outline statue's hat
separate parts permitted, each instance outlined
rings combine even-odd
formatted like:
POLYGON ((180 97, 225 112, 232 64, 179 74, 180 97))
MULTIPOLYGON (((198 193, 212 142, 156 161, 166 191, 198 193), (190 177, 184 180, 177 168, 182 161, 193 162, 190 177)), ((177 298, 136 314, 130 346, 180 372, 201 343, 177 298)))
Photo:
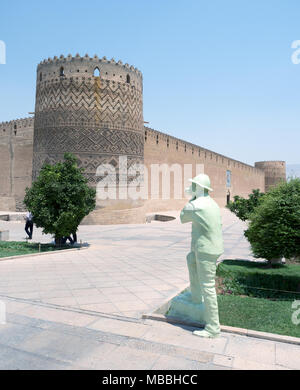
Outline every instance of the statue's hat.
POLYGON ((192 179, 190 179, 188 180, 197 185, 210 191, 214 191, 213 190, 210 186, 210 180, 208 175, 204 174, 200 174, 198 175, 192 179))

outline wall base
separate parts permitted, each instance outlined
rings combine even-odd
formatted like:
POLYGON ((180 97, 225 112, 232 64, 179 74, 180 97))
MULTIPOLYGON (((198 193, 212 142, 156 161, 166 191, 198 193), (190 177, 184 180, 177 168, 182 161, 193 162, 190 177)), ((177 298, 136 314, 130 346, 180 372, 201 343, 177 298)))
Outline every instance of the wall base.
POLYGON ((144 206, 135 208, 127 209, 123 209, 119 210, 113 209, 106 210, 105 208, 97 209, 92 212, 86 217, 85 217, 81 223, 81 225, 104 225, 127 224, 141 224, 146 223, 146 214, 145 207, 144 206))
POLYGON ((0 210, 3 211, 16 211, 16 205, 15 198, 13 197, 0 197, 0 210))

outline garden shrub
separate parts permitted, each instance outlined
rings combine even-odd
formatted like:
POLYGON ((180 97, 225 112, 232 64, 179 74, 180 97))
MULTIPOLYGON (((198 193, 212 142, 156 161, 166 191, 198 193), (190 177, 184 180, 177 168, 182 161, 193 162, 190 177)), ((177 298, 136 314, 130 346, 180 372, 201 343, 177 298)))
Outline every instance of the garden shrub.
POLYGON ((238 196, 234 196, 234 201, 229 202, 229 203, 226 207, 232 212, 240 219, 244 221, 248 219, 249 218, 249 214, 252 213, 257 206, 264 195, 264 193, 261 193, 259 189, 256 189, 252 191, 253 192, 249 195, 248 199, 238 196))
POLYGON ((282 182, 265 194, 262 201, 258 205, 251 214, 248 215, 249 223, 249 227, 244 233, 251 245, 253 255, 257 258, 263 258, 269 260, 278 259, 283 257, 287 259, 299 259, 300 253, 300 179, 293 179, 288 182, 282 182))
POLYGON ((277 265, 271 268, 266 268, 266 263, 262 263, 250 261, 225 260, 217 266, 217 276, 222 279, 223 293, 228 293, 236 295, 245 295, 258 297, 271 298, 296 299, 300 299, 300 266, 295 264, 285 265, 277 265))

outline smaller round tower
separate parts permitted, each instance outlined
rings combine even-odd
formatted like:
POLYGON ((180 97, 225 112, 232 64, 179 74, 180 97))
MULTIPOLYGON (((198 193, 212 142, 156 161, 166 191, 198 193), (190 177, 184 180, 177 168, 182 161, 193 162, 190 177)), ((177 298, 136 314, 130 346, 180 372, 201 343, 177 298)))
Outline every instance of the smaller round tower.
POLYGON ((275 186, 281 181, 286 181, 286 165, 285 161, 263 161, 259 162, 255 162, 255 167, 265 172, 265 190, 266 192, 271 188, 275 186))

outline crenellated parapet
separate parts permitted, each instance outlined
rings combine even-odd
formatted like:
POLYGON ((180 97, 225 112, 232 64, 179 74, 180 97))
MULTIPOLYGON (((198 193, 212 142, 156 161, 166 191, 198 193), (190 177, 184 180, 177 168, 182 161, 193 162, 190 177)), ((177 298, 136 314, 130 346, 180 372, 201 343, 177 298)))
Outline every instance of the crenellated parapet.
POLYGON ((161 148, 163 146, 167 150, 172 147, 173 152, 182 155, 183 153, 194 158, 195 159, 199 159, 200 162, 221 165, 227 169, 238 169, 250 172, 256 175, 262 175, 263 173, 261 169, 223 155, 189 142, 183 140, 167 134, 145 126, 144 128, 145 140, 145 144, 151 140, 152 147, 155 148, 156 145, 161 148))
POLYGON ((2 122, 0 124, 0 139, 5 140, 5 142, 8 142, 8 138, 18 139, 23 138, 27 139, 32 140, 33 136, 34 122, 34 118, 32 117, 27 117, 29 118, 24 118, 10 121, 2 122))
POLYGON ((0 133, 5 132, 7 128, 8 129, 19 129, 30 128, 34 126, 34 119, 33 117, 29 117, 27 118, 23 118, 10 121, 0 122, 0 133))
POLYGON ((75 57, 70 54, 66 57, 62 55, 58 57, 50 58, 46 59, 39 64, 37 68, 37 85, 41 84, 54 83, 68 79, 81 81, 92 82, 94 78, 95 74, 99 75, 101 80, 104 80, 124 86, 128 88, 135 88, 142 91, 143 80, 142 73, 135 67, 121 61, 115 61, 113 58, 109 60, 105 57, 100 58, 96 55, 91 58, 87 53, 83 58, 77 53, 75 57))

